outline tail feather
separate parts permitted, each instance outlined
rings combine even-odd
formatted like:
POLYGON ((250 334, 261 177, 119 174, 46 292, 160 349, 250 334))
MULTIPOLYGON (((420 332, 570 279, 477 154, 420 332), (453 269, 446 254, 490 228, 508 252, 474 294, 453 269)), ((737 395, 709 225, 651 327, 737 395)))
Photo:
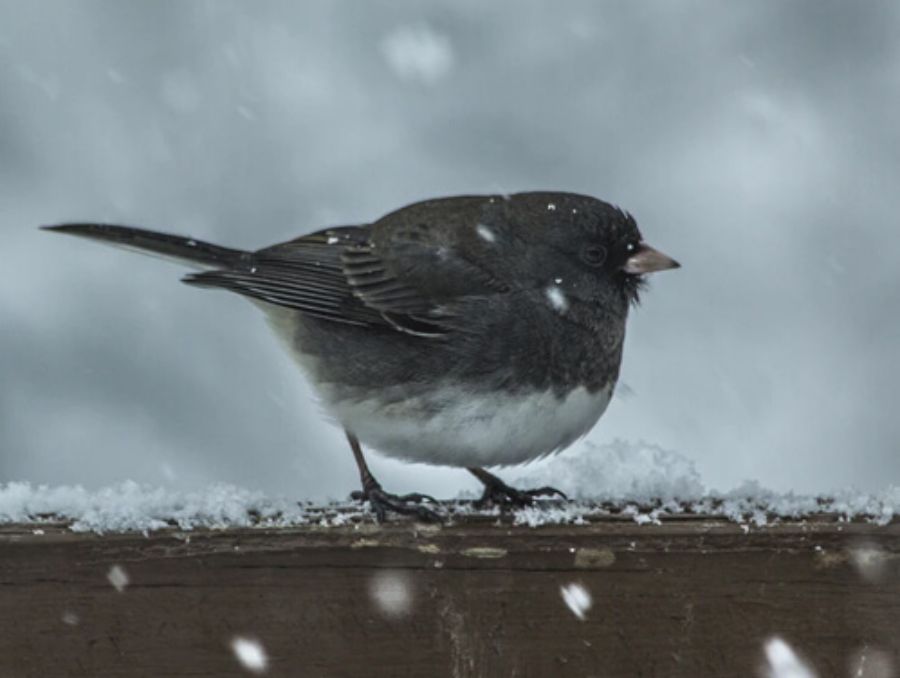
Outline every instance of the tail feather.
POLYGON ((250 257, 250 252, 223 247, 195 239, 126 226, 91 223, 67 223, 40 227, 43 229, 97 240, 118 246, 175 259, 181 262, 208 267, 234 267, 250 257))

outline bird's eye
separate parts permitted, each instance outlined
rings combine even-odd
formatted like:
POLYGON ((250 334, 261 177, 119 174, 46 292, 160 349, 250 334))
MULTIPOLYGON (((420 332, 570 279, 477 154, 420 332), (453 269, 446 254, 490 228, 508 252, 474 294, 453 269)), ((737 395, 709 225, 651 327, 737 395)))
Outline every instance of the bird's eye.
POLYGON ((592 266, 600 266, 606 261, 607 252, 604 247, 597 245, 591 245, 584 249, 581 256, 585 263, 592 266))

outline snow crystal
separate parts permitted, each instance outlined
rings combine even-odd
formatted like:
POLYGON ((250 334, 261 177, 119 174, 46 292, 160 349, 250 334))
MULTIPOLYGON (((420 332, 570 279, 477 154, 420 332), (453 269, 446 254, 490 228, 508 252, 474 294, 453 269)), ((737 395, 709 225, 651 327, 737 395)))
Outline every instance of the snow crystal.
POLYGON ((554 284, 545 288, 545 294, 552 307, 558 312, 563 313, 568 310, 568 300, 560 288, 554 284))
POLYGON ((268 658, 263 647, 259 641, 243 637, 236 637, 232 640, 231 647, 236 657, 243 667, 250 671, 258 674, 262 674, 266 671, 268 664, 268 658))
POLYGON ((405 574, 396 572, 380 572, 371 580, 369 590, 371 596, 376 605, 385 616, 396 617, 407 614, 411 608, 412 596, 408 579, 405 574))
POLYGON ((560 587, 560 592, 564 602, 578 619, 584 621, 587 612, 592 606, 592 597, 588 590, 582 585, 578 583, 572 583, 568 585, 560 587))
POLYGON ((63 623, 72 626, 77 626, 80 621, 79 617, 76 613, 67 610, 63 613, 62 618, 63 623))
POLYGON ((769 639, 764 646, 764 652, 768 665, 763 675, 766 678, 816 678, 816 674, 800 659, 788 643, 776 636, 769 639))
POLYGON ((547 208, 550 211, 555 211, 556 209, 556 205, 553 203, 548 203, 547 208))
POLYGON ((107 574, 107 578, 111 585, 120 593, 122 593, 128 585, 130 580, 128 574, 121 566, 116 564, 111 567, 107 574))
POLYGON ((388 65, 397 77, 405 80, 421 82, 431 86, 449 74, 454 65, 455 58, 453 49, 449 39, 426 25, 400 27, 389 34, 381 42, 381 51, 388 65))
POLYGON ((479 236, 484 240, 492 243, 496 241, 496 236, 494 232, 486 226, 480 223, 476 225, 476 231, 479 236))

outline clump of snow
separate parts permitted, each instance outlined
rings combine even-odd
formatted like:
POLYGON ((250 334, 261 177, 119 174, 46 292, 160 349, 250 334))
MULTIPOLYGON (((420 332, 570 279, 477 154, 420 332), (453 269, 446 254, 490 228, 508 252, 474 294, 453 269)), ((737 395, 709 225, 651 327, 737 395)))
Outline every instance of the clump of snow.
POLYGON ((411 586, 407 576, 403 573, 389 571, 376 574, 371 580, 369 590, 372 600, 383 614, 388 617, 397 617, 407 614, 411 608, 412 598, 411 586))
POLYGON ((678 453, 644 442, 631 443, 621 440, 601 445, 587 441, 578 453, 560 455, 544 466, 539 473, 518 478, 514 483, 516 487, 533 487, 549 485, 566 492, 569 497, 587 500, 628 501, 646 504, 659 500, 700 500, 704 495, 704 487, 692 461, 678 453))
POLYGON ((560 592, 564 602, 578 619, 584 621, 587 612, 592 606, 592 597, 590 593, 582 584, 576 583, 571 583, 560 588, 560 592))
POLYGON ((263 647, 259 641, 244 637, 235 637, 231 643, 232 650, 240 663, 244 668, 254 673, 261 674, 266 671, 268 664, 268 658, 263 647))
POLYGON ((77 626, 80 622, 79 616, 74 612, 68 610, 63 613, 62 618, 63 623, 72 626, 77 626))
MULTIPOLYGON (((682 455, 648 443, 630 443, 619 440, 603 445, 585 443, 580 451, 558 456, 531 467, 527 476, 505 479, 519 489, 552 486, 565 492, 571 500, 543 500, 511 514, 516 525, 585 524, 612 514, 628 517, 640 524, 657 524, 671 516, 682 514, 716 515, 739 523, 745 531, 785 519, 799 519, 812 514, 831 514, 840 520, 861 519, 883 525, 900 515, 900 488, 892 487, 877 493, 861 493, 847 489, 826 497, 774 492, 750 481, 726 493, 706 490, 692 462, 682 455)), ((314 525, 339 526, 375 521, 371 510, 359 502, 335 502, 321 505, 299 504, 291 498, 268 498, 262 494, 227 485, 216 485, 197 491, 186 492, 125 482, 92 492, 78 486, 51 487, 20 482, 0 483, 0 523, 25 523, 36 536, 48 523, 61 523, 76 532, 147 532, 169 528, 185 530, 314 525)), ((501 518, 499 507, 477 508, 462 498, 436 507, 450 521, 472 515, 501 518)), ((864 578, 878 577, 885 559, 866 545, 859 545, 852 560, 864 578)))
POLYGON ((705 487, 692 461, 681 454, 649 443, 615 440, 603 446, 587 441, 580 452, 561 455, 541 465, 530 473, 515 479, 512 485, 523 488, 549 486, 560 489, 570 497, 581 501, 520 510, 516 515, 516 523, 537 526, 545 524, 583 522, 597 513, 598 505, 605 510, 632 517, 638 524, 657 524, 665 516, 687 513, 722 516, 747 527, 763 527, 774 519, 796 519, 815 513, 834 513, 844 519, 862 518, 881 525, 887 524, 900 514, 900 488, 892 486, 878 493, 862 493, 849 489, 833 492, 827 497, 774 492, 753 481, 748 481, 728 492, 712 491, 705 487))
POLYGON ((111 567, 107 574, 107 578, 111 585, 120 593, 122 593, 131 581, 126 571, 120 565, 116 564, 111 567))
POLYGON ((519 509, 515 512, 514 524, 535 527, 551 524, 571 524, 575 525, 588 524, 591 516, 597 516, 597 506, 592 503, 568 502, 544 505, 537 504, 519 509))
POLYGON ((816 678, 815 672, 802 661, 790 645, 778 636, 768 639, 764 645, 764 652, 767 664, 762 674, 763 678, 816 678))
POLYGON ((451 72, 455 61, 454 51, 450 39, 424 24, 416 26, 402 26, 390 33, 382 40, 381 51, 389 67, 401 79, 421 82, 427 85, 433 85, 451 72))
MULTIPOLYGON (((182 529, 239 527, 256 525, 303 524, 322 521, 322 514, 312 514, 291 500, 268 500, 263 494, 225 485, 215 485, 200 491, 184 492, 146 486, 129 480, 117 485, 91 492, 79 486, 47 487, 17 481, 0 486, 0 522, 32 522, 49 518, 71 522, 70 529, 80 532, 89 531, 99 532, 148 531, 177 526, 182 529)), ((336 517, 334 521, 343 522, 343 518, 336 517)))

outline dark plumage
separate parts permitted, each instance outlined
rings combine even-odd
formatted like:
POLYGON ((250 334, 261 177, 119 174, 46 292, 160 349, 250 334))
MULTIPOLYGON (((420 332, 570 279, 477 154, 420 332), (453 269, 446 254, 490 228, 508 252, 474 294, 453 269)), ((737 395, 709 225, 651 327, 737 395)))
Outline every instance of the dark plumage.
POLYGON ((319 391, 327 410, 346 430, 360 465, 365 495, 382 516, 385 509, 431 517, 429 511, 383 492, 367 470, 356 438, 388 454, 418 461, 469 467, 487 486, 486 497, 521 502, 530 499, 476 467, 521 462, 561 449, 588 431, 604 410, 618 376, 628 308, 637 301, 644 274, 678 265, 643 243, 634 217, 612 205, 581 194, 537 192, 505 196, 464 196, 423 201, 397 210, 370 224, 329 228, 254 252, 234 250, 186 238, 126 227, 91 224, 66 224, 49 228, 177 258, 206 269, 183 278, 187 284, 231 290, 258 302, 319 391))

